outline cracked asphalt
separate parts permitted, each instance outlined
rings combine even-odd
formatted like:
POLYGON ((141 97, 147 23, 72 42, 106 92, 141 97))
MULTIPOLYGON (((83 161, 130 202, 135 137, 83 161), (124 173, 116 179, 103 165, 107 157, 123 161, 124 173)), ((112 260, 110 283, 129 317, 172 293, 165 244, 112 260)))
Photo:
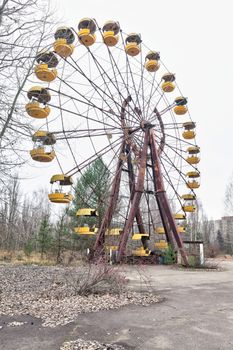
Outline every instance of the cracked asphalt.
POLYGON ((151 289, 165 299, 161 302, 147 307, 137 306, 129 306, 119 309, 79 315, 76 322, 63 326, 54 328, 42 327, 39 319, 33 318, 29 315, 13 317, 0 316, 0 350, 58 350, 64 341, 74 340, 80 338, 90 340, 96 340, 102 343, 111 343, 123 345, 127 349, 139 349, 150 350, 154 349, 201 350, 233 350, 233 261, 219 262, 223 269, 222 271, 193 271, 179 270, 166 266, 151 266, 143 267, 144 271, 139 272, 132 266, 126 268, 126 272, 131 288, 137 290, 151 289), (14 327, 8 324, 13 321, 23 322, 22 324, 14 327), (151 282, 145 284, 145 273, 151 282))

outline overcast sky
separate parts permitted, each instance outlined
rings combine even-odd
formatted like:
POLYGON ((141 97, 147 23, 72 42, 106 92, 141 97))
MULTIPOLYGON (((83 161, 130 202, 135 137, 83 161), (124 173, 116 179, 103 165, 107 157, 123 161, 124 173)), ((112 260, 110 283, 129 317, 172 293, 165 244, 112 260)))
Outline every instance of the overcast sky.
POLYGON ((212 0, 175 0, 157 1, 153 0, 141 1, 124 0, 112 1, 96 0, 90 1, 68 0, 51 0, 52 6, 56 6, 62 23, 77 28, 79 20, 84 17, 94 17, 101 25, 107 20, 118 20, 124 32, 137 32, 141 34, 144 43, 152 49, 160 52, 163 61, 171 71, 176 73, 176 78, 183 95, 189 98, 189 109, 193 119, 197 124, 197 143, 201 148, 201 162, 199 167, 202 175, 200 188, 197 193, 202 201, 205 209, 210 218, 218 219, 224 214, 223 200, 226 185, 233 171, 232 147, 233 143, 233 119, 231 107, 233 84, 232 64, 233 60, 232 39, 232 24, 233 2, 229 0, 218 1, 212 0))

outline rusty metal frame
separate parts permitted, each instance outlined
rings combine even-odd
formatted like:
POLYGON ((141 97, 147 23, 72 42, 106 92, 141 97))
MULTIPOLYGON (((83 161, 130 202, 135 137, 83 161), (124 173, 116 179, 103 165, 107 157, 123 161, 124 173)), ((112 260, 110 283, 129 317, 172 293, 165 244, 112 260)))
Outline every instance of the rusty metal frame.
MULTIPOLYGON (((125 255, 126 249, 127 241, 132 229, 135 218, 137 223, 138 229, 141 234, 145 233, 142 215, 140 209, 140 203, 142 195, 144 191, 144 182, 146 173, 148 148, 150 149, 150 154, 154 188, 158 207, 165 232, 167 240, 175 250, 179 249, 185 265, 189 265, 187 255, 184 249, 183 243, 176 226, 164 186, 160 162, 160 155, 163 150, 165 142, 165 134, 161 141, 157 150, 156 137, 153 125, 146 121, 142 121, 140 127, 144 132, 144 137, 142 149, 138 149, 131 136, 134 131, 127 127, 125 120, 125 113, 127 105, 131 102, 131 97, 129 96, 123 101, 121 112, 121 124, 124 135, 120 152, 121 155, 126 153, 130 194, 130 209, 120 239, 117 257, 117 261, 121 262, 125 255), (139 168, 136 182, 133 168, 131 155, 133 152, 139 163, 139 168)), ((116 208, 119 195, 122 171, 124 161, 123 157, 119 156, 116 168, 116 172, 113 181, 108 204, 103 220, 99 229, 96 241, 94 247, 94 256, 98 258, 104 254, 104 249, 105 233, 110 227, 114 212, 116 208)), ((159 119, 160 124, 163 124, 159 113, 156 108, 154 111, 159 119)), ((147 249, 147 239, 142 239, 143 248, 147 249)))
POLYGON ((177 233, 177 228, 172 213, 167 196, 166 192, 164 187, 163 180, 158 152, 156 145, 155 133, 153 129, 151 129, 150 132, 149 142, 149 146, 151 151, 151 156, 153 175, 155 192, 156 194, 156 198, 158 205, 162 221, 164 226, 165 232, 169 242, 175 250, 176 248, 175 241, 177 245, 183 259, 184 264, 188 266, 189 265, 187 255, 184 249, 183 243, 181 238, 178 232, 177 233))

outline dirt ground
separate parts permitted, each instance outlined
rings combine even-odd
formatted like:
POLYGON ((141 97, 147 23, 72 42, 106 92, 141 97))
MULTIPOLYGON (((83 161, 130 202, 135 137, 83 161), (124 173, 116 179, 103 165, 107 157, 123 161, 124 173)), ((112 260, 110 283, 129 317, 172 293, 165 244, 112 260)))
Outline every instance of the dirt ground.
POLYGON ((141 349, 150 350, 154 349, 203 350, 218 350, 233 349, 233 261, 219 261, 220 271, 195 271, 181 270, 166 266, 147 266, 139 271, 133 266, 127 267, 125 272, 129 281, 130 288, 136 291, 150 290, 166 299, 162 302, 145 307, 132 305, 115 310, 109 310, 77 315, 77 320, 64 326, 59 326, 54 328, 42 327, 42 321, 30 315, 18 316, 0 316, 0 350, 54 350, 58 350, 64 342, 78 339, 91 340, 96 340, 102 343, 118 344, 127 349, 141 349), (22 322, 17 325, 12 322, 22 322))

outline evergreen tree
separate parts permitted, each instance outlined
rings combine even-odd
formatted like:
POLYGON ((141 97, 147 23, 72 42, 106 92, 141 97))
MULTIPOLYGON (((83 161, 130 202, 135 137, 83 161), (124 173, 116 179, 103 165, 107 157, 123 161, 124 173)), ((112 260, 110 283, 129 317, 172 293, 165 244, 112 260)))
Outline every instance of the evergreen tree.
POLYGON ((110 173, 106 166, 101 158, 99 158, 93 162, 82 175, 77 182, 76 187, 76 194, 73 202, 74 206, 71 213, 74 217, 78 209, 85 208, 89 208, 96 209, 99 215, 98 218, 98 222, 96 222, 96 218, 92 217, 88 218, 85 218, 85 222, 90 226, 96 225, 100 225, 106 208, 108 195, 109 195, 110 173))
MULTIPOLYGON (((73 227, 77 227, 88 226, 91 228, 100 227, 105 211, 109 194, 110 180, 110 173, 108 169, 101 158, 98 158, 92 163, 80 177, 77 182, 75 190, 76 194, 73 203, 73 207, 69 214, 72 216, 72 223, 73 227), (77 217, 76 212, 82 208, 89 208, 94 209, 98 211, 98 217, 77 217)), ((78 250, 84 251, 88 248, 91 248, 95 240, 95 236, 86 236, 84 237, 75 233, 73 236, 73 249, 78 250)))
POLYGON ((41 254, 41 258, 43 258, 44 254, 51 248, 52 242, 51 228, 49 222, 48 216, 46 214, 42 219, 39 230, 38 235, 37 241, 39 245, 39 249, 41 254))
POLYGON ((54 251, 56 256, 56 261, 59 265, 62 261, 62 257, 64 250, 70 248, 70 243, 71 232, 69 222, 67 215, 67 210, 64 210, 59 217, 58 221, 56 223, 54 231, 53 248, 54 251))

